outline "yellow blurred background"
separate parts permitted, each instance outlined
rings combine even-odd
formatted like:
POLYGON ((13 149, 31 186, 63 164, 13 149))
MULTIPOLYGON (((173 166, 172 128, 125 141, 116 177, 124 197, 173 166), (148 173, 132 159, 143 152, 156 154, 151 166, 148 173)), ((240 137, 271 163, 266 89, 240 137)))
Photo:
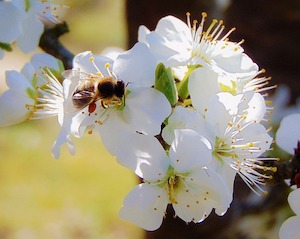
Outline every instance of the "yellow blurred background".
MULTIPOLYGON (((127 169, 117 164, 116 160, 106 152, 101 143, 99 135, 86 135, 81 139, 75 139, 76 153, 73 157, 64 146, 60 159, 56 161, 51 155, 51 148, 60 128, 55 118, 26 122, 21 124, 0 129, 0 239, 92 239, 97 238, 116 239, 142 238, 142 231, 131 224, 123 221, 119 217, 118 212, 125 196, 137 182, 136 177, 127 169)), ((88 50, 98 54, 108 47, 120 47, 126 49, 126 27, 124 7, 124 0, 94 0, 82 1, 73 1, 64 18, 69 26, 71 32, 60 38, 66 47, 75 54, 88 50)), ((16 49, 11 53, 6 53, 4 58, 0 62, 0 93, 6 89, 4 74, 5 70, 20 70, 25 63, 30 60, 32 54, 24 54, 16 49)))

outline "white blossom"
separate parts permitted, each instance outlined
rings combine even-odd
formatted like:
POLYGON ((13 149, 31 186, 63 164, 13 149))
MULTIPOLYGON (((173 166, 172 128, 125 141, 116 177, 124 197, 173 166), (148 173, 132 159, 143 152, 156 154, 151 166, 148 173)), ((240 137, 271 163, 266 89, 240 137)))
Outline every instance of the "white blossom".
POLYGON ((289 194, 288 199, 289 204, 291 208, 296 215, 289 218, 283 223, 280 229, 279 234, 279 238, 282 239, 296 239, 300 238, 300 227, 299 229, 300 221, 300 203, 299 205, 300 197, 300 188, 294 190, 289 194))
POLYGON ((127 150, 121 157, 133 157, 137 162, 136 173, 143 178, 143 182, 134 188, 126 197, 120 215, 123 219, 128 220, 147 230, 155 230, 159 228, 166 213, 166 206, 171 203, 175 211, 175 216, 177 216, 186 222, 201 222, 210 214, 213 208, 218 215, 223 215, 227 210, 232 200, 232 196, 220 176, 207 166, 211 159, 211 145, 207 140, 193 130, 175 130, 175 138, 170 147, 169 155, 167 155, 156 139, 152 137, 140 135, 140 139, 138 144, 127 150))
POLYGON ((57 13, 61 8, 66 8, 66 5, 57 1, 45 0, 13 0, 9 1, 0 1, 0 30, 1 34, 0 39, 0 59, 2 58, 4 53, 2 49, 7 50, 11 50, 11 43, 16 42, 18 46, 23 52, 27 53, 32 51, 36 49, 39 43, 42 34, 44 30, 44 23, 50 22, 55 24, 60 23, 57 13))
POLYGON ((33 55, 31 62, 26 64, 20 72, 13 70, 6 72, 6 82, 9 88, 9 89, 0 96, 0 126, 7 126, 19 123, 26 120, 33 119, 37 119, 52 116, 56 116, 60 110, 63 102, 62 87, 54 75, 48 70, 51 69, 57 72, 61 72, 61 63, 53 57, 47 54, 42 54, 33 55), (51 68, 45 68, 47 63, 51 68))
POLYGON ((146 26, 141 26, 139 30, 139 41, 148 44, 153 54, 157 57, 158 61, 163 63, 167 66, 172 67, 176 76, 181 80, 188 70, 188 66, 195 65, 200 65, 204 67, 208 67, 221 74, 225 73, 231 75, 238 76, 243 78, 255 74, 258 70, 258 66, 244 53, 241 45, 242 41, 238 43, 230 42, 227 38, 235 28, 222 35, 224 28, 223 21, 214 20, 205 31, 204 25, 207 15, 203 12, 201 21, 198 27, 196 20, 191 23, 190 14, 187 14, 187 24, 175 17, 171 16, 167 16, 159 20, 155 30, 151 32, 146 26))
POLYGON ((151 135, 156 135, 160 133, 161 128, 161 124, 170 113, 171 109, 169 102, 162 93, 152 88, 154 84, 156 62, 146 46, 141 43, 137 43, 133 48, 128 51, 121 53, 114 62, 109 58, 102 56, 94 56, 89 52, 85 52, 77 55, 74 59, 74 66, 73 70, 64 81, 64 96, 65 100, 64 107, 64 121, 62 125, 62 130, 53 148, 53 153, 59 157, 59 149, 61 145, 67 137, 66 135, 73 135, 77 137, 82 137, 85 131, 91 132, 96 129, 100 134, 103 142, 110 153, 115 154, 118 149, 119 144, 123 144, 120 140, 120 135, 135 132, 151 135), (114 79, 123 81, 126 87, 123 101, 109 103, 106 108, 101 105, 101 99, 96 102, 92 113, 88 105, 82 109, 76 109, 72 101, 74 91, 79 84, 92 75, 108 76, 114 79))

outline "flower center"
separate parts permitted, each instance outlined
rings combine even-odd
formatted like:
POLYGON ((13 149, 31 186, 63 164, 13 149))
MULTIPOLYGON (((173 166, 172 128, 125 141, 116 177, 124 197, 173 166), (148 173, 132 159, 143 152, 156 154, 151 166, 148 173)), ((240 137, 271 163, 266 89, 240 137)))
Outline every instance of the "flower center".
MULTIPOLYGON (((221 39, 220 36, 224 29, 223 20, 218 21, 215 18, 205 32, 203 28, 207 17, 207 13, 203 12, 201 21, 198 27, 197 25, 198 21, 194 20, 191 24, 190 13, 187 13, 187 24, 191 31, 192 39, 193 40, 191 52, 191 57, 199 57, 203 59, 206 63, 211 64, 212 59, 213 55, 213 52, 222 50, 227 47, 228 36, 236 29, 234 27, 226 33, 221 39)), ((236 44, 240 45, 242 42, 236 44)))
POLYGON ((172 203, 177 203, 176 197, 176 193, 181 189, 184 187, 184 180, 186 175, 176 172, 175 171, 173 167, 169 166, 169 168, 167 172, 166 181, 166 187, 169 198, 169 202, 172 203))
POLYGON ((222 161, 222 158, 225 157, 230 157, 235 158, 237 157, 233 152, 232 146, 227 142, 225 141, 227 140, 222 139, 217 136, 215 140, 215 145, 214 149, 213 154, 218 160, 222 161))

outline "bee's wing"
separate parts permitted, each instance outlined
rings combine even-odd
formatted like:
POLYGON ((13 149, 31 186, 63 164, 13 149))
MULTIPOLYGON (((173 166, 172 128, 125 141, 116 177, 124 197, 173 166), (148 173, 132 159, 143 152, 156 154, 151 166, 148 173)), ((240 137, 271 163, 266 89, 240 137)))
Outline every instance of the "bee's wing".
POLYGON ((66 79, 68 78, 69 79, 74 79, 78 81, 80 81, 89 80, 93 78, 94 76, 93 74, 89 74, 85 72, 80 71, 75 69, 71 69, 69 70, 64 70, 66 71, 62 72, 62 76, 66 79))
POLYGON ((62 75, 65 79, 68 78, 72 78, 78 76, 79 76, 79 74, 80 72, 76 70, 70 69, 71 70, 66 70, 60 74, 62 74, 62 75))
POLYGON ((83 91, 75 92, 74 93, 72 97, 72 100, 74 107, 78 110, 85 108, 87 106, 92 103, 95 99, 95 93, 90 91, 82 90, 83 91))

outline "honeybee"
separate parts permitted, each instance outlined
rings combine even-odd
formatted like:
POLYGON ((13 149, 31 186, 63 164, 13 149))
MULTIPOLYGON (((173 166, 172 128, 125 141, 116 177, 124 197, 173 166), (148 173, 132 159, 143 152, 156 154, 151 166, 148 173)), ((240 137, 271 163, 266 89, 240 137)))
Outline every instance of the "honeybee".
POLYGON ((80 82, 73 92, 72 95, 72 102, 74 107, 79 110, 89 106, 88 111, 91 115, 96 109, 96 102, 100 101, 103 108, 107 109, 111 103, 120 104, 125 104, 125 95, 126 87, 124 81, 114 78, 110 76, 99 76, 94 74, 90 74, 74 70, 66 70, 62 75, 66 78, 71 75, 74 77, 79 78, 80 82))

